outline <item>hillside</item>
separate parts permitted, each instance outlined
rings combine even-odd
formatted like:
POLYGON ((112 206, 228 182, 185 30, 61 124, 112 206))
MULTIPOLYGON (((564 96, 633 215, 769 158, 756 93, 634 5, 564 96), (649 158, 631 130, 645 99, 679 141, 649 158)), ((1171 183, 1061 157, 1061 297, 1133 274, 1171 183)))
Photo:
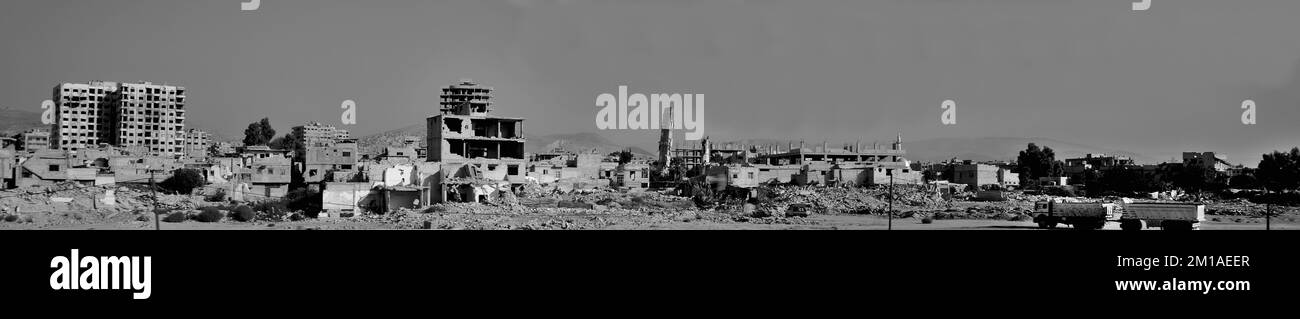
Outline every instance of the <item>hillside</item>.
POLYGON ((0 108, 0 134, 7 136, 19 133, 34 128, 44 128, 48 129, 48 125, 44 125, 41 121, 41 113, 39 112, 21 110, 6 108, 0 108))

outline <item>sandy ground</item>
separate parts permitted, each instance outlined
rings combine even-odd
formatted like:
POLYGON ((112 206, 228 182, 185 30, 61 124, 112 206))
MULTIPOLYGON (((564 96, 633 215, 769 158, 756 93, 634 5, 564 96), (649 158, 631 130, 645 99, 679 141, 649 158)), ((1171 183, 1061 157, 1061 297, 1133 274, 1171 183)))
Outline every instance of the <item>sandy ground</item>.
MULTIPOLYGON (((633 223, 617 223, 599 229, 610 230, 884 230, 889 228, 889 221, 883 217, 862 215, 815 215, 801 220, 799 224, 702 221, 698 220, 686 222, 678 221, 639 224, 633 223)), ((161 229, 166 230, 370 230, 404 229, 388 222, 363 219, 347 219, 343 220, 313 220, 275 223, 261 222, 244 223, 227 221, 215 223, 204 223, 192 221, 180 223, 161 223, 161 229)), ((938 220, 926 225, 915 218, 902 218, 893 220, 893 230, 1016 230, 1051 231, 1072 230, 1067 225, 1054 230, 1039 230, 1034 223, 1026 221, 978 220, 938 220)), ((151 222, 129 222, 47 226, 30 224, 0 223, 0 230, 44 229, 49 230, 152 230, 156 226, 151 222)), ((1239 223, 1234 220, 1222 222, 1208 221, 1202 224, 1201 230, 1264 230, 1265 226, 1263 219, 1252 219, 1248 218, 1239 223)), ((1300 230, 1300 223, 1275 220, 1272 224, 1273 230, 1300 230)), ((1119 224, 1111 222, 1102 230, 1119 231, 1119 224)))

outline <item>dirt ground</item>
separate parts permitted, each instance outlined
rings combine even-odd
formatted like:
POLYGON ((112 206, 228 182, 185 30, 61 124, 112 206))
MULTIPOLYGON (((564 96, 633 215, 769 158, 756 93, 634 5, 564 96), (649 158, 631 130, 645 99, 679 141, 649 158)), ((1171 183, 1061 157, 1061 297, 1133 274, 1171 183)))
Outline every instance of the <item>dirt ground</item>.
MULTIPOLYGON (((585 230, 881 230, 889 228, 887 190, 876 188, 834 188, 785 187, 765 189, 746 200, 720 198, 701 208, 692 199, 659 192, 582 191, 542 193, 519 197, 509 194, 478 204, 442 204, 379 215, 365 215, 347 218, 299 218, 298 214, 260 215, 252 222, 236 222, 228 215, 219 222, 202 223, 195 218, 200 210, 229 207, 230 203, 208 202, 200 198, 163 195, 160 200, 170 213, 190 217, 184 222, 161 222, 161 229, 168 230, 585 230)), ((42 191, 14 192, 0 203, 13 208, 0 211, 0 230, 150 230, 155 228, 154 216, 149 213, 152 200, 140 192, 126 188, 69 188, 42 191), (102 200, 103 193, 114 189, 118 196, 113 200, 102 200), (56 195, 71 198, 68 203, 51 201, 56 195)), ((985 202, 943 199, 930 191, 902 189, 895 198, 893 230, 1038 230, 1031 221, 1033 202, 1044 198, 1024 196, 1003 202, 985 202)), ((1203 230, 1249 230, 1265 228, 1260 205, 1242 201, 1227 201, 1209 204, 1203 230)), ((1300 229, 1300 210, 1293 207, 1281 209, 1286 213, 1273 219, 1272 230, 1300 229)), ((1108 223, 1103 230, 1118 230, 1118 223, 1108 223)))
MULTIPOLYGON (((885 230, 890 226, 887 218, 870 215, 814 215, 795 222, 778 223, 719 221, 697 219, 688 221, 676 220, 666 220, 649 223, 639 223, 627 221, 612 222, 604 227, 574 228, 579 229, 620 230, 885 230)), ((181 223, 161 223, 161 229, 166 230, 370 230, 423 229, 406 223, 394 223, 384 219, 361 217, 348 219, 328 220, 309 220, 289 222, 242 222, 226 221, 211 223, 188 221, 181 223)), ((927 225, 916 218, 897 218, 892 221, 894 230, 1021 230, 1042 231, 1031 221, 1012 221, 980 219, 937 220, 927 225)), ((435 225, 432 229, 453 230, 478 229, 552 229, 536 227, 525 227, 531 223, 542 223, 540 216, 523 216, 504 218, 500 216, 468 216, 444 215, 419 219, 429 221, 435 225), (467 227, 457 228, 437 227, 437 223, 446 219, 462 220, 480 217, 495 227, 467 227)), ((10 223, 0 223, 0 230, 40 229, 47 230, 152 230, 155 226, 153 222, 129 221, 123 222, 46 225, 10 223)), ((1202 224, 1201 230, 1264 230, 1265 226, 1263 219, 1251 219, 1240 221, 1208 221, 1202 224)), ((1300 230, 1300 222, 1293 220, 1274 220, 1271 226, 1275 230, 1300 230)), ((1118 223, 1107 223, 1104 231, 1119 231, 1118 223)), ((1067 225, 1051 231, 1064 231, 1071 230, 1067 225)))

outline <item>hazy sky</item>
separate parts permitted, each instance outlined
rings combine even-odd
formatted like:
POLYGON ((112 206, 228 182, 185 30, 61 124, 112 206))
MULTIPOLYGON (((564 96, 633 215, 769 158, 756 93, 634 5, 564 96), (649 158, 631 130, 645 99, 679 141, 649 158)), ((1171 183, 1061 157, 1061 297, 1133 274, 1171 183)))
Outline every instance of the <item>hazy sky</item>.
MULTIPOLYGON (((1187 149, 1226 152, 1231 160, 1253 166, 1261 153, 1300 144, 1300 0, 1155 0, 1150 11, 1132 12, 1128 0, 687 1, 484 0, 480 1, 380 0, 264 0, 258 12, 240 12, 238 0, 6 0, 0 13, 0 106, 37 110, 58 83, 98 80, 167 82, 188 87, 191 125, 237 138, 248 123, 269 116, 281 132, 308 120, 339 124, 340 102, 350 98, 359 104, 359 125, 346 127, 359 136, 418 123, 435 111, 437 89, 466 77, 497 88, 498 113, 527 118, 526 132, 545 134, 595 131, 595 97, 627 84, 634 93, 704 93, 706 134, 718 139, 760 138, 853 141, 889 140, 899 131, 909 140, 944 137, 1045 137, 1167 158, 1187 149), (1258 102, 1259 125, 1242 126, 1240 104, 1247 98, 1258 102), (940 104, 950 98, 958 103, 957 125, 942 126, 940 104)), ((650 131, 606 133, 617 142, 651 144, 657 135, 650 131)))

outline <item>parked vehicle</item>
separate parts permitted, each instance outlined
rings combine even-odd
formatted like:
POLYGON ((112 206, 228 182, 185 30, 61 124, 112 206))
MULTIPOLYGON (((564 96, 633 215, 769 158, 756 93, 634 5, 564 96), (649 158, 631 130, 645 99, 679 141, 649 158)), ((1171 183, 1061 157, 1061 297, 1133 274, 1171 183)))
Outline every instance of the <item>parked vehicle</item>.
POLYGON ((1122 230, 1134 231, 1152 227, 1160 227, 1164 230, 1197 230, 1205 218, 1205 205, 1193 203, 1143 202, 1127 203, 1124 216, 1120 220, 1120 225, 1122 230))
POLYGON ((1081 230, 1091 230, 1102 229, 1107 221, 1118 221, 1123 214, 1118 210, 1119 206, 1111 203, 1087 202, 1068 202, 1046 201, 1035 203, 1034 217, 1033 221, 1038 224, 1039 228, 1054 228, 1059 224, 1067 224, 1081 230))

